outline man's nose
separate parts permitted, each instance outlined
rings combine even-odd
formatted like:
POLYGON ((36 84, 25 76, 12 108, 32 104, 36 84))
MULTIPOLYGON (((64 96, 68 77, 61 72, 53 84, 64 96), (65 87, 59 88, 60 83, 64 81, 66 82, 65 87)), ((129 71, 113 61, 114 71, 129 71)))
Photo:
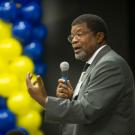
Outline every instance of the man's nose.
POLYGON ((78 43, 78 39, 77 36, 74 36, 72 40, 72 44, 76 43, 77 41, 78 43))

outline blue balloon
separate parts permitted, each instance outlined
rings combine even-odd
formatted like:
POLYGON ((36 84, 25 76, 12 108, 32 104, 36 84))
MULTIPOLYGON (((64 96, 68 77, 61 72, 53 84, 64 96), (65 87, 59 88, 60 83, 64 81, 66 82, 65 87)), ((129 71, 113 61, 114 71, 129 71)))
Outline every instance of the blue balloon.
POLYGON ((29 135, 28 131, 24 128, 20 127, 18 127, 16 128, 11 130, 7 132, 7 135, 9 134, 13 134, 11 135, 16 134, 23 133, 23 135, 29 135))
POLYGON ((43 48, 42 43, 41 45, 38 41, 34 41, 24 47, 24 53, 23 51, 24 55, 30 56, 29 57, 34 60, 39 60, 40 59, 43 52, 43 48))
POLYGON ((15 3, 18 3, 24 5, 34 1, 35 2, 40 3, 42 1, 40 0, 14 0, 15 3))
POLYGON ((36 62, 34 63, 35 65, 35 73, 42 76, 43 78, 45 76, 47 68, 47 65, 44 63, 40 62, 36 62))
POLYGON ((17 9, 16 18, 13 20, 12 21, 13 25, 14 24, 20 21, 21 19, 22 21, 21 8, 22 6, 20 4, 16 4, 17 9))
POLYGON ((42 1, 40 0, 30 0, 31 2, 35 2, 40 3, 42 1))
POLYGON ((5 135, 5 133, 0 131, 0 135, 5 135))
POLYGON ((6 21, 12 21, 16 19, 17 11, 17 9, 15 3, 9 2, 8 1, 0 3, 0 18, 1 18, 6 21))
POLYGON ((32 31, 32 39, 37 39, 35 40, 43 41, 47 36, 48 32, 47 27, 41 24, 39 25, 34 27, 32 31))
POLYGON ((23 19, 24 19, 31 22, 31 23, 35 23, 40 22, 41 16, 41 7, 38 3, 34 2, 30 2, 32 3, 28 3, 27 5, 23 6, 21 12, 23 19))
POLYGON ((1 96, 0 97, 0 109, 6 109, 7 107, 6 103, 6 99, 1 96))
POLYGON ((5 132, 10 130, 14 128, 15 128, 16 124, 16 118, 14 114, 10 111, 6 109, 2 109, 1 111, 0 109, 0 130, 1 132, 5 132))
POLYGON ((18 127, 17 130, 23 132, 24 134, 25 135, 29 135, 28 131, 26 129, 22 127, 18 127))
POLYGON ((13 25, 12 34, 18 39, 22 42, 25 43, 29 42, 31 37, 32 28, 31 24, 25 21, 20 21, 18 22, 13 25))
POLYGON ((21 4, 27 4, 29 0, 14 0, 14 2, 21 4))

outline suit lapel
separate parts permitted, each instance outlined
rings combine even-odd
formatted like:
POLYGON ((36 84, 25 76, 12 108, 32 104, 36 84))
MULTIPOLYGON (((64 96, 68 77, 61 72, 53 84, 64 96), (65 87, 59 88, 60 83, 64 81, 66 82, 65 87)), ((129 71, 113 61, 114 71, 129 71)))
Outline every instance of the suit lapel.
POLYGON ((100 51, 95 58, 91 64, 91 67, 95 66, 95 65, 105 54, 111 50, 110 46, 106 45, 108 46, 106 46, 101 50, 100 51))
MULTIPOLYGON (((111 50, 110 45, 109 47, 108 45, 104 47, 97 55, 91 64, 86 71, 84 76, 82 77, 84 78, 83 81, 84 82, 87 80, 91 73, 91 71, 99 60, 108 52, 111 50)), ((84 86, 83 83, 82 83, 80 87, 80 89, 84 86)), ((73 99, 77 99, 78 95, 74 97, 73 98, 73 99)))
POLYGON ((97 55, 91 64, 86 71, 84 78, 83 82, 84 81, 88 78, 88 77, 91 72, 91 71, 94 67, 96 64, 102 57, 103 56, 112 49, 108 46, 105 46, 97 55))

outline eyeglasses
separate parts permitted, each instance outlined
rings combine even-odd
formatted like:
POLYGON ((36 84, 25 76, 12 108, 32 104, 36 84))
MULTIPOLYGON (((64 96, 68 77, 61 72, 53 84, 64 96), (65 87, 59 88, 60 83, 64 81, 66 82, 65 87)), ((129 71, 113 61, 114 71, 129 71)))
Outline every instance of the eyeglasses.
POLYGON ((79 32, 73 35, 73 34, 68 36, 67 38, 70 43, 72 43, 72 40, 75 38, 79 39, 78 40, 84 36, 85 35, 89 33, 90 33, 90 31, 86 31, 84 32, 79 32))

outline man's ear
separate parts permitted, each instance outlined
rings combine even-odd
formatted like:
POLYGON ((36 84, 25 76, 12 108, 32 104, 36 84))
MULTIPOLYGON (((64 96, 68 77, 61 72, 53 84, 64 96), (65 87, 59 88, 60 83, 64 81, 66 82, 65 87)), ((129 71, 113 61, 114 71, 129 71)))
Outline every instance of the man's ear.
POLYGON ((103 32, 97 32, 96 37, 98 45, 99 44, 100 44, 104 42, 104 37, 105 37, 103 32))

